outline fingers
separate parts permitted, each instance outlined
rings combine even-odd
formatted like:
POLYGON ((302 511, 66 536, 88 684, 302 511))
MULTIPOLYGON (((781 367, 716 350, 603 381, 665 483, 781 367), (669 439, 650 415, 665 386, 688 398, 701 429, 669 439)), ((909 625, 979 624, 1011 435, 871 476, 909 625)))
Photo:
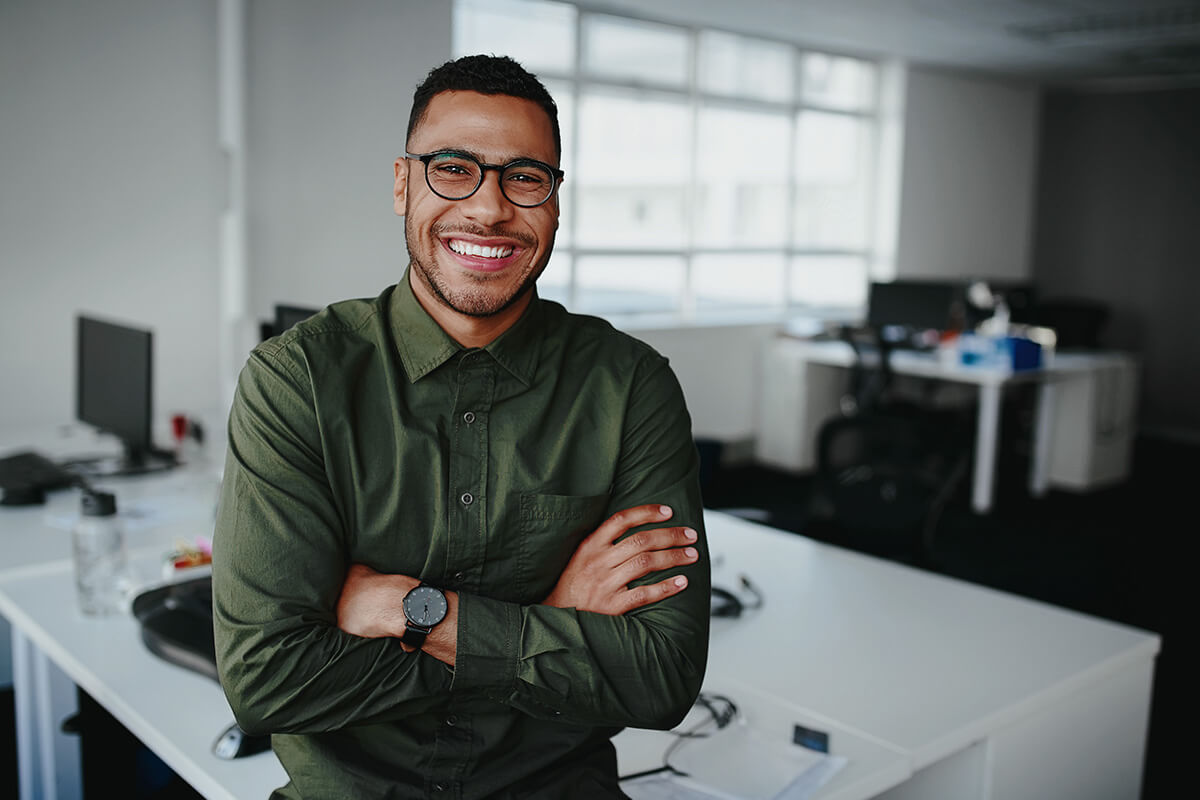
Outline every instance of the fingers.
POLYGON ((689 527, 672 527, 640 531, 631 535, 612 547, 622 560, 630 559, 642 553, 673 548, 685 547, 696 542, 698 537, 696 531, 689 527))
POLYGON ((610 545, 618 538, 632 528, 642 525, 662 522, 670 518, 673 512, 669 506, 657 504, 649 504, 623 510, 614 514, 602 523, 588 539, 596 538, 598 544, 610 545))
POLYGON ((626 584, 653 573, 694 563, 699 559, 699 553, 695 547, 678 547, 674 542, 681 537, 673 528, 669 537, 648 537, 648 540, 664 540, 672 543, 657 549, 638 549, 614 567, 614 578, 622 584, 626 584))
POLYGON ((621 607, 618 613, 623 614, 679 593, 687 587, 687 577, 678 575, 656 583, 633 588, 622 593, 619 600, 621 607))

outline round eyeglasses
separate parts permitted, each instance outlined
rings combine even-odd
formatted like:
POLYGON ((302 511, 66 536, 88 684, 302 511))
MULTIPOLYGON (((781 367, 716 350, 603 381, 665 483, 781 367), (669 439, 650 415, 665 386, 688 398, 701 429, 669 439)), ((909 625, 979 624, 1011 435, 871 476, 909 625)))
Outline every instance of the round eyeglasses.
POLYGON ((517 159, 503 165, 484 164, 470 154, 459 151, 446 150, 423 154, 405 153, 405 158, 421 161, 424 165, 427 185, 436 195, 449 200, 463 200, 474 194, 482 184, 485 173, 490 170, 498 171, 500 189, 506 199, 518 206, 528 208, 540 206, 550 199, 565 173, 543 162, 526 158, 517 159))

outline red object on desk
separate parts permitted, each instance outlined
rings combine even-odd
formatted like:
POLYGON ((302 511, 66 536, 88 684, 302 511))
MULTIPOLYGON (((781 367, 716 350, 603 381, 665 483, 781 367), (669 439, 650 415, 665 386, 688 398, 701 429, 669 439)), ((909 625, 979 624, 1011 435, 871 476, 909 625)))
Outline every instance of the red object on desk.
POLYGON ((174 439, 178 443, 182 442, 187 434, 189 425, 188 418, 183 414, 174 414, 171 420, 174 439))

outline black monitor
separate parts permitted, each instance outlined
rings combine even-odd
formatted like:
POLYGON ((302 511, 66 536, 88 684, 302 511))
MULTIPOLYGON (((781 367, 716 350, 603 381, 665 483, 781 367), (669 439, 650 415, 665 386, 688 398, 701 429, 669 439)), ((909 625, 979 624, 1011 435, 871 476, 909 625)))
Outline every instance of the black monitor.
POLYGON ((77 314, 76 389, 76 415, 79 420, 117 438, 124 449, 120 458, 92 458, 72 460, 71 464, 77 471, 92 475, 134 474, 162 469, 175 465, 173 454, 154 447, 152 431, 153 411, 153 337, 151 331, 77 314))
POLYGON ((276 304, 274 308, 274 319, 269 322, 265 322, 260 325, 260 338, 264 340, 273 336, 281 334, 297 323, 317 313, 319 309, 314 308, 281 304, 276 304))
POLYGON ((955 305, 960 302, 961 290, 959 283, 927 280, 900 280, 885 282, 872 282, 869 288, 867 318, 867 326, 892 341, 903 343, 928 331, 943 331, 951 329, 954 323, 955 305))

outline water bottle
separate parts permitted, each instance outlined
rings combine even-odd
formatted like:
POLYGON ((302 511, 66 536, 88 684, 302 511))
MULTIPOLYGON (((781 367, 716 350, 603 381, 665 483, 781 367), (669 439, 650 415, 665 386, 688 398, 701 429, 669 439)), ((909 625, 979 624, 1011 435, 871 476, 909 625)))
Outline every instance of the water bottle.
POLYGON ((110 493, 85 490, 82 496, 81 516, 73 531, 73 553, 78 601, 83 614, 95 616, 103 616, 124 610, 126 597, 130 585, 123 529, 117 514, 115 496, 110 493))

